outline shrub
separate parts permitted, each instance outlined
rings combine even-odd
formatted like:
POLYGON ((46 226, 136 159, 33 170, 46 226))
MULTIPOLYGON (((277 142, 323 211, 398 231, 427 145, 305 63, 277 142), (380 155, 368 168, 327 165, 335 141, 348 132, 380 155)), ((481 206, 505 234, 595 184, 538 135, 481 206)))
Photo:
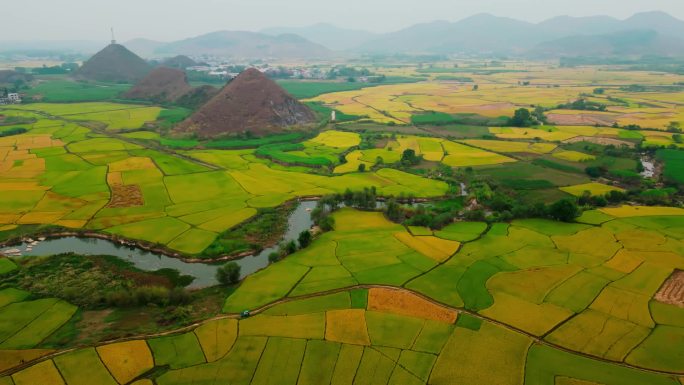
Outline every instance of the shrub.
POLYGON ((299 235, 298 240, 300 248, 305 248, 311 244, 312 238, 311 232, 308 230, 303 230, 299 235))
POLYGON ((566 222, 571 222, 580 215, 580 211, 575 200, 569 198, 565 198, 558 201, 552 204, 549 208, 548 212, 550 217, 556 220, 566 222))
POLYGON ((227 285, 236 284, 240 278, 241 266, 234 262, 229 262, 224 265, 217 270, 216 275, 216 279, 223 285, 227 285))
POLYGON ((268 257, 269 263, 274 263, 280 260, 280 254, 277 252, 271 252, 268 257))

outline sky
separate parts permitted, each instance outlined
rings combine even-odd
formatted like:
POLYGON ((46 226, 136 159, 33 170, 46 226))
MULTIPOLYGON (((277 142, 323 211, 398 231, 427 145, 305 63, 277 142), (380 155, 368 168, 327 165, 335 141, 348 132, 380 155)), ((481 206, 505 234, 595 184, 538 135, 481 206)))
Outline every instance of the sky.
POLYGON ((109 0, 4 0, 0 7, 4 33, 1 40, 79 40, 108 41, 110 25, 115 28, 117 40, 124 41, 135 38, 145 38, 162 41, 170 41, 191 37, 218 30, 238 30, 257 31, 264 28, 282 26, 303 26, 323 22, 329 22, 343 27, 381 32, 394 31, 416 23, 437 20, 455 21, 483 12, 534 22, 538 22, 559 15, 581 16, 608 15, 622 19, 642 11, 664 11, 684 20, 684 0, 109 0))

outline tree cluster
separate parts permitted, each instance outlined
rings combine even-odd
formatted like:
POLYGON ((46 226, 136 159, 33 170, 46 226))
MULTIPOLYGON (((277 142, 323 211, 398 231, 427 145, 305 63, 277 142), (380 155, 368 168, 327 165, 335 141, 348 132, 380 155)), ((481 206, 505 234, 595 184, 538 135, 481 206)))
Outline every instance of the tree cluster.
POLYGON ((558 105, 558 109, 578 110, 595 111, 606 111, 607 106, 604 104, 588 101, 585 99, 579 99, 570 103, 562 104, 558 105))
POLYGON ((539 122, 535 116, 526 108, 520 108, 515 111, 513 117, 509 118, 508 125, 515 127, 529 127, 534 126, 539 124, 539 122))

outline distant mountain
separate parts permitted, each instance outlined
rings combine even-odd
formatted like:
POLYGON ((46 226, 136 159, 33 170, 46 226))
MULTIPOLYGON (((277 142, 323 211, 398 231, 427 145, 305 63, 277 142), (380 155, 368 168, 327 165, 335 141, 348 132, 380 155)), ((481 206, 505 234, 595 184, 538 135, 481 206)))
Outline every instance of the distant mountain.
POLYGON ((550 34, 545 37, 548 39, 552 39, 576 35, 586 35, 607 34, 616 32, 623 29, 621 20, 606 16, 577 17, 565 16, 558 16, 542 22, 536 26, 550 34))
POLYGON ((182 69, 186 69, 186 68, 198 65, 198 63, 188 57, 184 55, 178 55, 173 57, 163 60, 162 64, 167 67, 182 69))
POLYGON ((622 22, 624 29, 647 30, 653 30, 664 36, 669 36, 682 38, 684 35, 684 21, 678 19, 664 12, 647 12, 645 13, 638 13, 622 22))
POLYGON ((543 41, 543 37, 537 35, 534 24, 508 18, 498 17, 487 14, 479 14, 454 23, 443 21, 437 21, 430 23, 418 24, 400 31, 384 35, 360 46, 359 51, 373 53, 371 52, 393 53, 397 52, 420 53, 430 53, 497 52, 501 51, 514 52, 543 41))
POLYGON ((680 56, 684 51, 684 39, 664 36, 654 31, 626 31, 611 34, 578 36, 567 37, 543 43, 528 52, 528 56, 538 58, 574 57, 581 56, 601 57, 624 56, 642 56, 646 55, 659 56, 680 56))
POLYGON ((358 51, 374 53, 383 53, 412 52, 426 51, 434 42, 426 42, 426 39, 435 39, 442 40, 443 36, 450 30, 451 23, 444 21, 433 21, 435 22, 417 24, 402 30, 396 32, 384 34, 363 44, 357 48, 358 51))
POLYGON ((184 71, 179 69, 164 67, 159 67, 154 69, 145 77, 135 84, 136 85, 122 95, 126 99, 147 100, 162 103, 175 101, 192 90, 192 88, 188 82, 184 71))
POLYGON ((186 108, 195 109, 204 104, 217 94, 219 90, 209 85, 205 85, 194 88, 188 83, 186 73, 180 69, 165 67, 161 66, 154 69, 144 78, 138 82, 129 90, 121 96, 127 99, 151 101, 157 103, 172 103, 186 108))
POLYGON ((151 68, 145 61, 122 45, 118 44, 110 44, 86 61, 79 69, 75 71, 74 76, 78 78, 107 82, 117 82, 134 83, 143 78, 150 72, 151 68))
POLYGON ((333 50, 338 50, 340 51, 352 49, 378 36, 379 35, 366 31, 341 28, 331 24, 324 23, 320 23, 304 27, 286 27, 270 28, 262 30, 261 32, 269 35, 276 36, 286 34, 294 34, 333 50))
POLYGON ((141 38, 130 40, 124 43, 127 48, 138 55, 142 57, 149 58, 155 57, 155 50, 167 43, 141 38))
POLYGON ((202 85, 194 88, 176 100, 175 104, 194 110, 202 106, 214 97, 220 90, 210 85, 202 85))
POLYGON ((294 126, 305 126, 316 122, 316 118, 313 112, 306 106, 290 95, 280 86, 257 69, 251 68, 243 72, 230 82, 215 96, 176 128, 177 132, 190 133, 203 138, 221 136, 232 134, 242 134, 247 132, 258 135, 283 132, 288 128, 294 126))
MULTIPOLYGON (((577 17, 561 16, 536 24, 485 14, 480 14, 455 22, 436 21, 431 23, 418 24, 396 32, 384 34, 357 47, 356 51, 368 53, 426 53, 455 54, 459 53, 478 54, 522 55, 531 50, 538 55, 540 44, 566 38, 579 37, 569 41, 582 41, 611 46, 610 40, 619 40, 619 33, 642 31, 655 31, 659 37, 640 42, 641 47, 647 51, 659 52, 667 49, 669 43, 676 55, 684 55, 684 51, 679 50, 676 40, 684 35, 684 22, 662 12, 639 13, 625 20, 619 20, 607 16, 577 17), (579 39, 580 36, 594 36, 594 39, 579 39), (612 38, 608 38, 610 34, 618 34, 612 38)), ((624 52, 624 49, 617 49, 610 52, 624 52)), ((547 45, 546 52, 552 52, 547 45)))
POLYGON ((193 56, 206 55, 245 59, 250 58, 299 59, 312 58, 323 58, 331 56, 331 50, 296 35, 288 34, 276 36, 253 32, 235 31, 219 31, 167 44, 157 48, 154 53, 159 54, 176 55, 180 54, 193 56))

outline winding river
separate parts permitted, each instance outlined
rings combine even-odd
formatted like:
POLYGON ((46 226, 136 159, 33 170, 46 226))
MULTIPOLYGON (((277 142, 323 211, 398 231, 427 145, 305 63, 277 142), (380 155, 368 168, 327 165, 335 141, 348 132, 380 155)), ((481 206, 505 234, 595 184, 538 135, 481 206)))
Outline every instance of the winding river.
MULTIPOLYGON (((0 249, 0 253, 13 254, 19 254, 23 257, 52 255, 71 252, 84 255, 111 255, 133 263, 138 268, 145 271, 154 271, 166 268, 177 270, 182 274, 194 277, 193 281, 187 288, 199 289, 217 284, 215 276, 216 271, 221 264, 190 263, 160 254, 151 253, 138 248, 118 244, 108 240, 93 238, 66 237, 55 239, 50 239, 31 244, 27 242, 14 246, 0 249)), ((310 228, 313 224, 310 217, 310 212, 316 205, 316 201, 302 201, 290 215, 288 219, 288 229, 281 240, 284 242, 297 239, 299 233, 310 228)), ((241 266, 241 279, 269 265, 268 255, 278 249, 278 245, 265 249, 257 255, 249 256, 234 261, 241 266)))

